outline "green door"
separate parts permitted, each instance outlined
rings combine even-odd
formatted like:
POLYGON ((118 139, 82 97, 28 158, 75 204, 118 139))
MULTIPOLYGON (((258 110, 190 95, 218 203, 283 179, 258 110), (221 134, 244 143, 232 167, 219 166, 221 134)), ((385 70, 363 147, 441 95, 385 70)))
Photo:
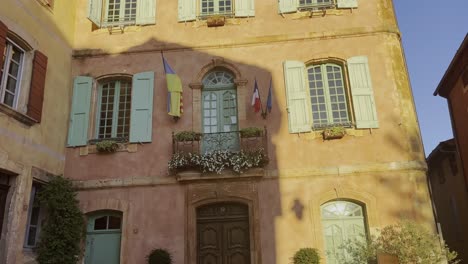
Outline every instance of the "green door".
POLYGON ((203 133, 202 152, 204 153, 216 150, 224 150, 235 151, 239 150, 238 120, 237 119, 237 96, 233 81, 233 77, 229 73, 221 71, 216 71, 211 73, 205 78, 202 96, 202 113, 203 133))
POLYGON ((91 215, 88 219, 86 243, 85 264, 119 264, 120 262, 121 225, 121 214, 113 212, 102 212, 91 215))

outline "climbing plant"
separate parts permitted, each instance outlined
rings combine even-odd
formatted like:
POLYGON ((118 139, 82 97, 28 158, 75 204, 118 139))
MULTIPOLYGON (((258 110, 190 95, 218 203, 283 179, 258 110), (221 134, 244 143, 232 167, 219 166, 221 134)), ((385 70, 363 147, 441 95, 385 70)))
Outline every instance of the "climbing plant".
POLYGON ((81 250, 80 245, 85 233, 84 218, 78 206, 78 202, 76 198, 76 192, 73 187, 71 181, 60 176, 57 176, 52 179, 39 194, 39 201, 46 206, 47 212, 47 217, 41 233, 37 260, 39 264, 76 264, 79 259, 81 250))

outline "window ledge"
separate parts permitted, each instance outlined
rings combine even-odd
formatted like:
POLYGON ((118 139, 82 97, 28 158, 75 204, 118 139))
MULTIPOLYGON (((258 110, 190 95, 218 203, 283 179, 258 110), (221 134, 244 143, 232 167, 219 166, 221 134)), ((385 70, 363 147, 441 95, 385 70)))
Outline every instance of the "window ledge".
MULTIPOLYGON (((233 18, 225 17, 224 26, 233 25, 241 25, 243 21, 249 22, 247 21, 255 17, 245 17, 233 18)), ((202 27, 208 27, 207 19, 197 19, 199 20, 192 21, 188 21, 185 23, 193 23, 193 27, 195 28, 202 27)))
POLYGON ((265 176, 265 168, 253 168, 246 171, 241 174, 238 174, 232 171, 228 170, 223 171, 222 174, 210 173, 205 173, 197 171, 188 171, 180 172, 176 174, 176 180, 179 182, 201 181, 210 180, 231 179, 248 178, 260 178, 265 176))
MULTIPOLYGON (((138 146, 138 144, 134 143, 117 143, 119 147, 115 152, 124 152, 133 153, 137 152, 138 146)), ((90 154, 101 154, 101 152, 97 151, 96 145, 86 145, 88 146, 83 146, 79 148, 79 155, 82 156, 86 156, 90 154)), ((109 154, 113 154, 111 153, 104 153, 101 155, 109 154)))
POLYGON ((28 126, 31 126, 39 122, 36 121, 36 120, 24 114, 19 112, 8 106, 4 104, 0 103, 0 112, 1 112, 11 117, 24 124, 28 126))
MULTIPOLYGON (((327 9, 325 10, 319 9, 317 10, 299 10, 295 13, 293 13, 290 15, 292 19, 308 19, 314 17, 320 17, 332 15, 336 16, 340 16, 344 15, 345 12, 349 12, 349 11, 342 9, 327 9)), ((287 15, 289 14, 285 14, 283 15, 287 15)))

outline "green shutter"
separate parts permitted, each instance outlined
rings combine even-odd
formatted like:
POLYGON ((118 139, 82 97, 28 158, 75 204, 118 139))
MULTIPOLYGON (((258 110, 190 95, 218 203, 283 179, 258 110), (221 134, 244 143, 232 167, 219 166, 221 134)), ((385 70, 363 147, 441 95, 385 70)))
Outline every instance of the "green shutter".
POLYGON ((178 21, 183 22, 196 20, 196 0, 178 0, 178 21))
POLYGON ((289 13, 296 12, 297 10, 298 4, 298 0, 279 0, 279 13, 289 13))
POLYGON ((102 0, 88 0, 88 19, 89 19, 95 24, 99 27, 101 27, 102 19, 102 0))
POLYGON ((156 22, 156 0, 137 0, 137 4, 136 23, 138 25, 144 25, 155 24, 156 22))
POLYGON ((349 77, 351 88, 354 110, 356 125, 357 128, 378 128, 378 123, 375 103, 374 100, 373 91, 367 56, 358 56, 347 59, 349 75, 349 77))
POLYGON ((254 0, 236 0, 235 3, 235 16, 238 17, 251 17, 255 16, 255 9, 254 0))
POLYGON ((358 0, 337 0, 337 7, 340 8, 357 8, 358 6, 358 0))
POLYGON ((72 108, 71 109, 69 130, 68 137, 68 146, 83 146, 87 144, 88 129, 89 121, 89 116, 91 100, 92 82, 92 78, 83 76, 77 76, 74 81, 72 108))
POLYGON ((130 142, 152 142, 152 123, 153 101, 154 76, 154 72, 142 72, 134 75, 133 79, 131 108, 130 127, 130 142))
POLYGON ((310 105, 310 98, 306 83, 307 83, 305 73, 305 65, 303 62, 295 61, 284 61, 284 74, 286 91, 289 126, 290 133, 297 133, 311 131, 311 123, 312 125, 310 114, 311 110, 310 105))

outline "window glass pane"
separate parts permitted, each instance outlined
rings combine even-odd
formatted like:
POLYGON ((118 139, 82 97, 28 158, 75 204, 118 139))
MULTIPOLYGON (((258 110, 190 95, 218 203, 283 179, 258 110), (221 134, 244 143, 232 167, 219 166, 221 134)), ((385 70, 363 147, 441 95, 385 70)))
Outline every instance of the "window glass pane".
POLYGON ((30 228, 29 226, 29 231, 27 241, 27 245, 30 246, 35 246, 36 242, 36 238, 37 228, 38 227, 32 226, 30 228))
POLYGON ((131 92, 131 83, 122 81, 120 83, 119 110, 118 117, 118 126, 117 133, 116 137, 123 137, 127 138, 129 135, 128 136, 129 125, 130 127, 129 120, 131 108, 131 96, 130 98, 131 92))
POLYGON ((108 216, 105 216, 95 219, 94 224, 94 230, 106 230, 107 228, 107 224, 108 216))
POLYGON ((13 107, 14 100, 14 96, 8 93, 5 93, 4 104, 9 105, 7 106, 13 107))
POLYGON ((120 229, 121 227, 121 218, 116 216, 109 216, 109 224, 108 229, 120 229))
POLYGON ((112 130, 114 111, 114 97, 116 82, 109 82, 102 85, 101 90, 101 99, 99 127, 99 131, 98 138, 108 138, 112 137, 112 130))

